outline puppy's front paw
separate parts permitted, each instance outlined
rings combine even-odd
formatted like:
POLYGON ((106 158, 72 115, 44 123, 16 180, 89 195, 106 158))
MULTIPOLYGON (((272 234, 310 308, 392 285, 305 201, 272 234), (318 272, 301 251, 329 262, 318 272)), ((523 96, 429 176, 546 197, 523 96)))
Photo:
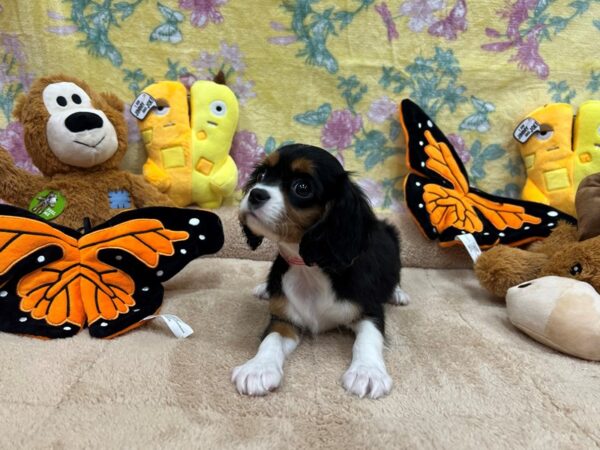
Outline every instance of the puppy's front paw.
POLYGON ((393 382, 385 369, 371 365, 358 364, 356 365, 351 365, 342 378, 342 385, 347 391, 361 398, 368 396, 369 398, 376 399, 387 395, 391 390, 393 382))
POLYGON ((251 359, 246 363, 233 369, 231 378, 237 389, 240 394, 254 396, 262 396, 277 388, 281 383, 283 371, 275 362, 271 361, 251 359))
POLYGON ((267 284, 266 282, 258 285, 253 289, 253 295, 258 298, 263 300, 267 300, 271 297, 270 296, 267 290, 267 284))
POLYGON ((392 297, 389 302, 390 303, 394 305, 399 305, 404 306, 410 303, 410 296, 398 286, 397 286, 394 291, 392 297))

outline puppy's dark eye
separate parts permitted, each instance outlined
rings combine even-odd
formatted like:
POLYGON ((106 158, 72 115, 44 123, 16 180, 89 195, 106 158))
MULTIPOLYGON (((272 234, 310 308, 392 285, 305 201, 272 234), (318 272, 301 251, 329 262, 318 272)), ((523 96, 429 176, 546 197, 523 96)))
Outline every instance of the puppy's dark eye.
POLYGON ((312 194, 312 189, 309 183, 303 180, 297 180, 293 182, 292 189, 293 191, 298 197, 303 198, 309 198, 312 194))
POLYGON ((583 270, 581 264, 579 263, 575 263, 570 269, 570 271, 571 275, 576 276, 580 274, 581 274, 582 270, 583 270))
POLYGON ((58 105, 63 107, 67 105, 67 101, 64 96, 61 96, 57 97, 56 101, 58 105))
POLYGON ((261 182, 264 181, 265 177, 266 176, 265 171, 261 171, 261 172, 257 174, 256 179, 257 182, 261 182))
POLYGON ((81 97, 77 94, 73 94, 71 98, 74 103, 77 104, 81 104, 82 102, 82 101, 81 97))

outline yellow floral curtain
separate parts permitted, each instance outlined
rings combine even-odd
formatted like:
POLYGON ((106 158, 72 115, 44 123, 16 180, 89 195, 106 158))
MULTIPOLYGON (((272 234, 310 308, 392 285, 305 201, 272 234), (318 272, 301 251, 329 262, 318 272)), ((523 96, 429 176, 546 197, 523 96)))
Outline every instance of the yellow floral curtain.
MULTIPOLYGON (((20 125, 10 116, 17 94, 27 90, 33 78, 59 72, 81 77, 98 90, 112 91, 129 104, 146 84, 163 79, 181 79, 186 85, 222 70, 241 103, 241 119, 231 152, 240 169, 240 183, 244 182, 253 164, 284 142, 305 142, 326 148, 355 174, 377 208, 402 209, 402 178, 405 172, 404 147, 397 116, 397 104, 406 96, 419 103, 448 135, 467 168, 472 184, 489 192, 518 197, 523 181, 523 164, 510 135, 521 116, 545 102, 571 102, 576 105, 599 94, 600 72, 597 43, 600 33, 600 0, 494 0, 485 2, 470 0, 161 0, 55 0, 44 2, 0 0, 0 145, 10 150, 18 164, 34 171, 24 149, 20 125)), ((144 157, 135 120, 128 115, 130 148, 124 166, 138 172, 144 157)))

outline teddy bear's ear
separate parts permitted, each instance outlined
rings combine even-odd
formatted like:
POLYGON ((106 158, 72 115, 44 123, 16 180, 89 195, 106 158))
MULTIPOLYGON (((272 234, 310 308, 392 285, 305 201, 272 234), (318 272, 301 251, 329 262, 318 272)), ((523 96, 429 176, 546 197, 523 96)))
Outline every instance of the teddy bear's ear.
POLYGON ((100 95, 110 106, 119 112, 122 112, 124 108, 124 104, 122 100, 121 100, 115 95, 111 93, 102 92, 100 95))
POLYGON ((18 96, 12 113, 14 118, 18 120, 18 121, 22 121, 22 111, 25 103, 26 97, 25 93, 18 95, 18 96))

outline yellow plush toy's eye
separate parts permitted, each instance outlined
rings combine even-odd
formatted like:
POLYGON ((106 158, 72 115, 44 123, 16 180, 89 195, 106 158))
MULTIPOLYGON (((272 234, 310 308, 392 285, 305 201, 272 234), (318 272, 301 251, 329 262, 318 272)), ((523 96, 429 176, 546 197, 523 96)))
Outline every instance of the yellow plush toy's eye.
POLYGON ((157 102, 157 106, 154 112, 155 112, 156 115, 163 116, 167 114, 170 110, 170 108, 169 104, 166 100, 162 99, 158 99, 157 102))
POLYGON ((538 140, 542 140, 542 141, 550 139, 553 135, 554 133, 553 128, 545 124, 542 124, 540 128, 541 128, 539 132, 535 135, 538 140))
POLYGON ((213 101, 210 105, 210 109, 212 113, 216 116, 221 117, 225 115, 227 111, 227 107, 225 103, 223 101, 217 100, 218 101, 213 101))

